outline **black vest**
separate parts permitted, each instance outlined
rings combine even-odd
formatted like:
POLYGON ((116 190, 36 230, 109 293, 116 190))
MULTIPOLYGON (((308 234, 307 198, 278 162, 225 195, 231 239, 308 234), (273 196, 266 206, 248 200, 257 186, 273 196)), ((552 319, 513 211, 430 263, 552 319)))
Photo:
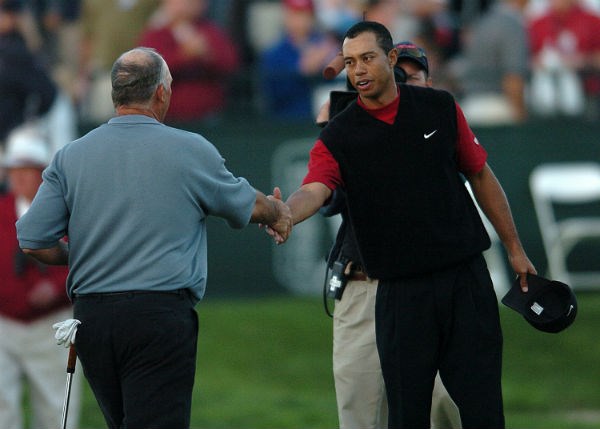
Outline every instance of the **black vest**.
POLYGON ((322 131, 320 137, 339 165, 347 196, 348 218, 352 224, 364 268, 371 278, 388 279, 416 276, 450 267, 481 252, 489 247, 490 241, 476 208, 460 177, 456 162, 457 127, 455 101, 448 92, 400 84, 401 95, 398 113, 393 124, 389 125, 373 117, 354 102, 332 120, 322 131))

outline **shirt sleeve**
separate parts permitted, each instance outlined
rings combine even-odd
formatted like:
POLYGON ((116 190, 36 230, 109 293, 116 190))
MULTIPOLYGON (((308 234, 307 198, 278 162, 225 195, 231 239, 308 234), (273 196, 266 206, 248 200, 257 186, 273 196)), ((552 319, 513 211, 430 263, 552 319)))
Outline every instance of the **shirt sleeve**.
MULTIPOLYGON (((479 172, 484 166, 487 159, 487 153, 470 128, 460 106, 456 103, 457 129, 457 158, 459 170, 463 173, 469 175, 479 172)), ((321 140, 317 140, 310 152, 310 156, 308 164, 308 172, 301 184, 306 184, 316 182, 322 183, 333 190, 339 186, 343 186, 343 182, 338 164, 331 153, 321 140)))
POLYGON ((308 165, 308 172, 301 185, 317 182, 322 183, 332 190, 343 184, 338 164, 331 153, 319 138, 311 150, 308 165))
POLYGON ((471 175, 480 172, 484 166, 487 160, 487 152, 481 145, 468 124, 462 110, 458 104, 456 104, 457 134, 457 161, 460 172, 466 175, 471 175))
POLYGON ((195 191, 206 213, 215 216, 225 219, 232 228, 238 229, 248 225, 256 202, 256 189, 244 178, 234 176, 226 167, 225 160, 211 143, 205 140, 201 150, 196 157, 192 157, 192 160, 202 159, 202 165, 192 164, 192 181, 195 191))
POLYGON ((29 209, 17 222, 17 236, 21 248, 38 249, 44 249, 54 247, 67 233, 69 217, 69 211, 65 202, 62 177, 57 162, 58 154, 43 173, 43 181, 29 209))

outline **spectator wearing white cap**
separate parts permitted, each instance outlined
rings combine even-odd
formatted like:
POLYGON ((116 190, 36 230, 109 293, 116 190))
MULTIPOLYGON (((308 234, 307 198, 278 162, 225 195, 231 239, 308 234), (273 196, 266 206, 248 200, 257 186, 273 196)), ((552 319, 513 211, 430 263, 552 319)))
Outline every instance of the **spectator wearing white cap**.
MULTIPOLYGON (((6 169, 8 181, 8 191, 0 197, 0 287, 0 368, 0 428, 15 429, 24 427, 23 409, 22 405, 24 386, 27 385, 31 415, 31 428, 59 427, 63 403, 64 377, 67 358, 66 349, 57 346, 54 339, 53 323, 72 317, 72 309, 66 294, 66 279, 68 272, 66 267, 47 266, 24 254, 17 243, 15 223, 28 209, 42 181, 42 172, 49 161, 48 143, 31 126, 15 128, 8 136, 6 153, 2 161, 2 167, 6 169)), ((77 426, 79 415, 81 386, 78 375, 72 385, 68 427, 73 428, 77 426)))

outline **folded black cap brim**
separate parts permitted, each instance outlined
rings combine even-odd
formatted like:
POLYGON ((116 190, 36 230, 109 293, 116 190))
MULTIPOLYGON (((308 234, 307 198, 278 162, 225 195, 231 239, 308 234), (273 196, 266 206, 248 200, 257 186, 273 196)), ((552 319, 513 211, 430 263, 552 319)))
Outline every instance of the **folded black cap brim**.
POLYGON ((577 314, 577 304, 575 296, 569 286, 564 283, 547 279, 533 274, 528 274, 527 280, 528 284, 528 292, 524 293, 521 289, 519 277, 515 280, 511 288, 501 301, 505 305, 520 313, 532 326, 541 331, 555 333, 562 331, 572 324, 577 314))

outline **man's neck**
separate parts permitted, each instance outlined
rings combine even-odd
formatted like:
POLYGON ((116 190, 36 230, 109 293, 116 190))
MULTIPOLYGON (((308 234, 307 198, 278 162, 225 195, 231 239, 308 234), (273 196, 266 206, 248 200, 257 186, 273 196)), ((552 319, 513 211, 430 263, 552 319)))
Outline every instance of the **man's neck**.
POLYGON ((361 102, 364 107, 369 110, 374 110, 383 108, 391 104, 398 96, 398 87, 394 84, 393 89, 388 90, 378 98, 370 98, 359 96, 361 102))
POLYGON ((155 119, 160 122, 161 121, 157 114, 150 108, 138 106, 120 106, 116 108, 117 116, 132 115, 142 115, 150 117, 155 119))

